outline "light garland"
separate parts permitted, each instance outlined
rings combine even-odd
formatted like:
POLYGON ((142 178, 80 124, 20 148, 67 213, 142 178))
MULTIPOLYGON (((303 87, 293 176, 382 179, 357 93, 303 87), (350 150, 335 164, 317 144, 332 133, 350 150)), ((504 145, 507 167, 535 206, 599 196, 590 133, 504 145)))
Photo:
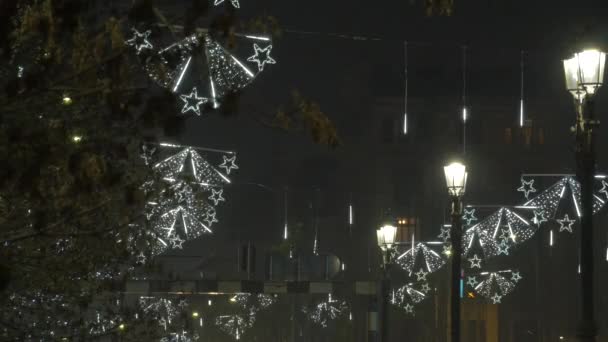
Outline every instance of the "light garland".
POLYGON ((537 190, 534 186, 534 179, 529 180, 531 181, 526 181, 526 180, 522 178, 521 181, 521 186, 516 190, 519 192, 523 192, 526 199, 529 199, 529 195, 532 193, 536 193, 538 191, 537 190))
POLYGON ((416 288, 417 284, 413 283, 407 284, 398 288, 392 292, 390 303, 403 310, 410 315, 414 315, 414 310, 415 306, 423 301, 431 290, 429 284, 425 282, 419 289, 416 288))

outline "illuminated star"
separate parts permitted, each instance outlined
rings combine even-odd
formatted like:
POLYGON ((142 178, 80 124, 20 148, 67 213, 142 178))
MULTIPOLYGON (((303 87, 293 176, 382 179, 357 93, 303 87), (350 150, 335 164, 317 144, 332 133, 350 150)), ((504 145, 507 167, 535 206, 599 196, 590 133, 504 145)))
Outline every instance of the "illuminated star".
POLYGON ((475 288, 475 287, 478 283, 475 276, 469 276, 467 280, 467 284, 474 288, 475 288))
POLYGON ((259 71, 263 71, 266 64, 276 64, 276 61, 269 55, 272 49, 272 45, 268 45, 268 46, 262 49, 258 45, 254 43, 254 55, 249 57, 246 61, 257 63, 259 71), (260 58, 260 54, 263 54, 262 59, 260 58))
POLYGON ((224 155, 223 158, 223 162, 219 167, 225 169, 228 176, 233 169, 236 170, 240 168, 235 164, 236 159, 236 155, 234 155, 230 158, 224 155))
POLYGON ((504 254, 505 255, 509 255, 509 247, 505 241, 503 240, 498 246, 498 255, 504 254))
POLYGON ((212 210, 209 210, 205 215, 205 219, 204 219, 208 226, 214 225, 212 224, 215 223, 219 222, 216 218, 216 212, 212 210))
POLYGON ((408 303, 405 307, 405 311, 410 314, 413 314, 413 309, 414 309, 413 305, 412 305, 408 303))
POLYGON ((210 200, 214 202, 215 205, 218 205, 219 202, 225 201, 225 200, 222 195, 223 193, 223 189, 218 190, 216 191, 215 189, 211 189, 212 191, 212 195, 210 196, 209 197, 210 200))
POLYGON ((476 255, 475 253, 473 257, 468 259, 468 260, 471 264, 470 268, 481 268, 481 263, 482 259, 478 257, 477 253, 476 255))
POLYGON ((417 272, 415 274, 417 278, 417 281, 426 281, 426 279, 428 272, 425 272, 422 268, 417 272))
POLYGON ((136 262, 139 264, 144 264, 146 260, 146 258, 143 252, 140 252, 136 257, 136 262))
POLYGON ((503 240, 507 240, 511 238, 511 235, 509 230, 507 229, 505 229, 501 231, 500 239, 503 240))
MULTIPOLYGON (((231 4, 236 8, 240 8, 239 0, 230 0, 231 4)), ((214 5, 217 6, 224 2, 224 0, 215 0, 214 5)))
POLYGON ((431 289, 428 283, 424 283, 421 288, 421 291, 424 293, 428 293, 431 289))
POLYGON ((439 238, 443 240, 445 242, 450 239, 450 230, 448 229, 442 228, 441 231, 440 235, 439 233, 439 238))
POLYGON ((511 280, 515 282, 519 282, 522 278, 520 274, 520 272, 512 272, 512 276, 511 280))
POLYGON ((533 221, 536 225, 540 226, 543 222, 547 222, 544 211, 540 210, 534 210, 534 216, 533 221))
POLYGON ((464 213, 462 218, 464 222, 465 220, 468 226, 469 225, 473 222, 478 220, 477 219, 475 215, 475 209, 471 209, 471 210, 464 209, 464 213))
POLYGON ((140 156, 144 161, 145 165, 148 166, 153 157, 154 153, 156 152, 156 148, 144 144, 141 148, 142 152, 141 152, 140 156))
POLYGON ((198 96, 197 88, 193 86, 192 92, 188 95, 180 95, 181 100, 184 102, 184 106, 181 111, 182 115, 190 111, 194 112, 197 116, 201 116, 201 110, 200 106, 205 104, 210 100, 203 97, 198 96))
POLYGON ((150 29, 144 32, 145 33, 141 33, 134 28, 131 28, 134 34, 132 38, 126 41, 126 45, 134 46, 137 51, 138 55, 142 50, 147 49, 152 49, 153 45, 149 41, 148 39, 151 33, 150 29))
POLYGON ((444 245, 443 247, 443 251, 442 253, 448 256, 450 256, 452 254, 451 245, 444 245))
POLYGON ((491 297, 491 298, 493 302, 493 304, 497 304, 501 303, 502 296, 498 295, 498 293, 495 294, 495 295, 491 297))
POLYGON ((559 220, 560 219, 556 220, 559 224, 560 222, 560 227, 559 232, 566 231, 573 233, 573 225, 576 221, 569 218, 568 214, 566 214, 563 219, 559 220))
POLYGON ((603 193, 608 199, 608 183, 606 181, 602 180, 602 189, 598 192, 603 193))
POLYGON ((534 193, 538 190, 536 190, 533 185, 534 181, 532 178, 530 181, 527 181, 522 178, 521 180, 522 184, 522 186, 516 190, 519 192, 523 192, 527 200, 529 197, 530 193, 534 193))
POLYGON ((173 248, 183 249, 183 246, 182 246, 185 241, 186 240, 181 239, 179 236, 175 236, 174 238, 169 241, 172 243, 173 248))

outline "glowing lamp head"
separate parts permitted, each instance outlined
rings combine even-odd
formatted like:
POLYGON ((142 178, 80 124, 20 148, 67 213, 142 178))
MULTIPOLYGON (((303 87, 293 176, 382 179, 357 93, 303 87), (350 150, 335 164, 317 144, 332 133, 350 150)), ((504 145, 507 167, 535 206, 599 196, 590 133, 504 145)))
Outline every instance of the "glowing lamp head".
POLYGON ((192 314, 193 319, 194 318, 198 318, 199 317, 199 313, 196 311, 195 310, 192 314))
POLYGON ((603 83, 605 67, 606 54, 598 50, 586 50, 576 54, 571 58, 563 61, 567 88, 577 100, 582 100, 585 96, 595 94, 603 83))
POLYGON ((120 331, 125 330, 126 326, 124 323, 122 325, 121 323, 118 327, 120 331))
POLYGON ((64 94, 62 98, 62 104, 68 106, 72 104, 73 102, 72 98, 68 95, 70 94, 64 94))
POLYGON ((395 242, 396 237, 397 227, 393 226, 389 224, 386 224, 376 231, 377 235, 377 241, 378 245, 382 250, 386 250, 391 248, 395 242))
POLYGON ((464 195, 466 187, 467 177, 466 166, 460 163, 456 162, 444 167, 444 169, 448 191, 451 196, 459 197, 464 195))

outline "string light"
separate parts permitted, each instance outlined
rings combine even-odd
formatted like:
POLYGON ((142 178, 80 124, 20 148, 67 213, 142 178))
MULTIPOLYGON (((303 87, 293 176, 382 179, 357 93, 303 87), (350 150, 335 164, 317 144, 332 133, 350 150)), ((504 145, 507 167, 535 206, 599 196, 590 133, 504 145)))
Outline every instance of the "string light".
POLYGON ((261 49, 258 44, 254 44, 254 55, 249 57, 247 61, 256 63, 260 72, 263 71, 266 64, 276 64, 276 62, 270 55, 272 49, 272 45, 269 45, 261 49))
POLYGON ((520 105, 519 122, 519 126, 522 127, 524 126, 524 116, 525 118, 524 109, 524 52, 522 49, 521 54, 521 59, 520 64, 521 68, 520 89, 520 105))
POLYGON ((408 87, 409 83, 408 66, 408 43, 404 41, 404 59, 405 75, 404 98, 404 106, 403 129, 403 134, 407 136, 408 130, 408 118, 407 114, 408 110, 408 87))

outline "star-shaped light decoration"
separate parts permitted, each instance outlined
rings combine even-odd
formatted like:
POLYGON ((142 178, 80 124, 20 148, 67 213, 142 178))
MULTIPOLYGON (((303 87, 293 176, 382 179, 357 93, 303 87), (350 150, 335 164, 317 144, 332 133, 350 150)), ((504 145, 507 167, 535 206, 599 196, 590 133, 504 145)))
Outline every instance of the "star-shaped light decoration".
POLYGON ((216 217, 217 213, 216 212, 213 208, 209 208, 205 214, 205 216, 204 220, 210 228, 214 223, 215 223, 219 222, 216 217))
MULTIPOLYGON (((240 8, 239 0, 230 0, 231 5, 236 8, 240 8)), ((217 6, 223 3, 226 0, 215 0, 214 2, 214 6, 217 6)))
POLYGON ((514 272, 516 271, 512 272, 512 276, 511 280, 517 283, 518 282, 522 279, 522 275, 521 277, 520 272, 514 272))
POLYGON ((426 294, 427 293, 431 291, 430 285, 428 283, 424 283, 421 288, 421 291, 426 294))
POLYGON ((532 221, 538 226, 540 226, 543 222, 547 222, 547 217, 546 219, 544 211, 540 210, 534 210, 534 217, 532 221))
POLYGON ((224 155, 223 158, 223 163, 218 167, 225 169, 227 174, 229 175, 230 174, 232 170, 238 170, 239 168, 237 164, 236 166, 236 155, 231 156, 233 157, 228 157, 224 155))
POLYGON ((566 213, 563 219, 559 219, 555 220, 560 224, 559 232, 566 231, 570 232, 568 233, 573 233, 573 225, 576 221, 577 220, 570 219, 567 213, 566 213))
POLYGON ((260 72, 264 70, 264 66, 267 64, 276 64, 276 61, 269 55, 272 49, 272 45, 269 45, 264 48, 260 48, 260 46, 254 43, 254 55, 249 57, 246 61, 257 63, 258 68, 260 72))
POLYGON ((178 236, 174 236, 170 241, 172 245, 172 249, 173 248, 183 249, 183 244, 185 241, 178 236))
POLYGON ((478 220, 475 214, 476 209, 472 209, 468 210, 469 209, 464 209, 464 213, 462 217, 462 219, 464 222, 465 220, 467 225, 471 225, 471 223, 478 220))
POLYGON ((153 46, 148 39, 151 33, 150 29, 144 32, 140 33, 136 28, 131 28, 134 34, 132 38, 131 38, 125 42, 126 45, 135 47, 138 55, 145 49, 152 49, 153 46))
POLYGON ((467 285, 471 286, 471 287, 475 288, 478 283, 478 282, 475 276, 469 276, 467 279, 467 285))
POLYGON ((519 192, 523 192, 525 196, 526 200, 527 198, 528 200, 530 193, 536 193, 537 190, 534 187, 534 181, 532 178, 530 181, 526 181, 526 180, 522 178, 521 180, 522 184, 517 190, 519 192))
POLYGON ((198 92, 196 87, 194 87, 189 95, 183 95, 185 94, 180 95, 181 100, 185 103, 181 111, 182 114, 192 111, 198 116, 202 115, 201 114, 201 106, 209 102, 209 98, 199 97, 198 92))
POLYGON ((407 313, 412 314, 414 313, 414 309, 413 305, 412 305, 408 303, 409 304, 406 304, 404 308, 407 313))
POLYGON ((450 228, 443 227, 442 226, 441 231, 438 237, 444 241, 445 242, 447 242, 450 238, 450 228))
POLYGON ((153 156, 156 152, 156 147, 147 145, 148 144, 144 144, 141 146, 141 150, 140 157, 143 159, 146 166, 150 165, 153 158, 153 156))
POLYGON ((502 255, 500 254, 509 255, 509 245, 503 240, 498 246, 498 251, 497 255, 502 255))
POLYGON ((214 203, 214 205, 218 205, 219 202, 221 202, 225 201, 225 198, 221 195, 223 195, 223 189, 215 190, 217 189, 210 189, 212 190, 212 194, 209 196, 209 200, 213 201, 214 203))
POLYGON ((599 192, 605 195, 606 198, 608 198, 608 182, 602 180, 602 188, 599 192))
POLYGON ((427 279, 428 272, 425 272, 424 269, 421 268, 418 272, 415 273, 418 282, 419 281, 426 281, 427 279))
POLYGON ((491 299, 493 302, 493 304, 500 304, 501 302, 502 296, 497 293, 495 295, 491 297, 491 299))
POLYGON ((481 268, 481 263, 482 259, 478 257, 477 253, 476 255, 475 253, 473 257, 468 259, 468 260, 471 264, 470 268, 481 268))
POLYGON ((442 253, 447 256, 450 256, 452 253, 451 245, 445 245, 444 244, 442 253))

